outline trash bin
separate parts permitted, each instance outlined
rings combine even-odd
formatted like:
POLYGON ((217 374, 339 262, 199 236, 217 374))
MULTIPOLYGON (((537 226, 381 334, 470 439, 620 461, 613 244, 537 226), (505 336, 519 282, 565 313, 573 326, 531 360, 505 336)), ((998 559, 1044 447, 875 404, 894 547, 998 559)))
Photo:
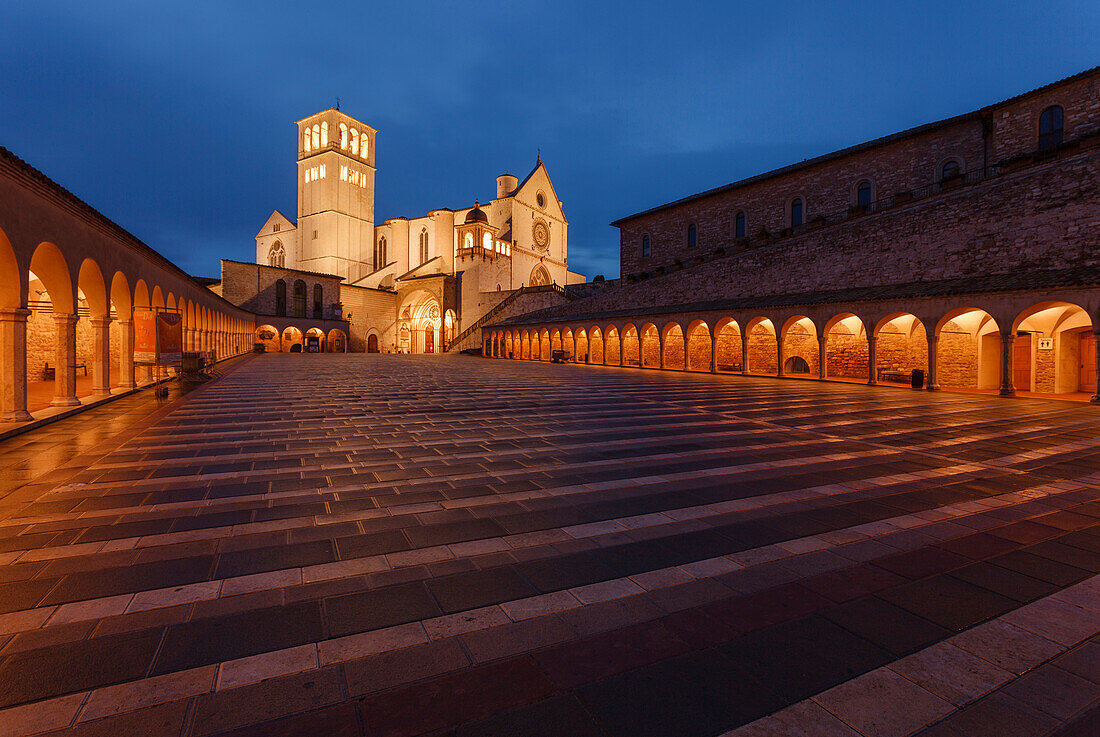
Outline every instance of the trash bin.
POLYGON ((914 389, 922 389, 924 386, 925 374, 923 370, 919 369, 913 369, 911 376, 911 387, 914 389))

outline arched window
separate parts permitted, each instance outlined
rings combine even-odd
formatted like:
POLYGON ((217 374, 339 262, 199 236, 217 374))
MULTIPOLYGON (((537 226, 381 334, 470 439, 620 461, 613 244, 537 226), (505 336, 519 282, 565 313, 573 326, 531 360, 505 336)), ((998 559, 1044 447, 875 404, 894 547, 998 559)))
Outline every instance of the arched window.
POLYGON ((285 316, 287 304, 286 283, 284 280, 280 279, 275 282, 275 314, 278 316, 285 316))
POLYGON ((473 249, 474 244, 473 241, 473 233, 467 232, 464 238, 464 249, 473 249))
POLYGON ((697 244, 697 229, 695 223, 688 225, 687 236, 687 248, 695 248, 697 244))
POLYGON ((316 319, 323 319, 323 289, 321 284, 315 284, 313 290, 313 317, 316 319))
POLYGON ((358 155, 359 147, 359 137, 357 129, 351 127, 350 132, 350 139, 351 153, 354 155, 358 155))
POLYGON ((648 235, 644 235, 642 239, 641 248, 641 253, 642 257, 648 257, 650 254, 650 238, 648 235))
POLYGON ((269 266, 278 267, 282 268, 285 263, 285 251, 280 241, 275 241, 269 251, 268 258, 269 266))
POLYGON ((958 160, 950 159, 943 163, 940 174, 941 174, 941 180, 949 179, 961 175, 961 166, 958 160))
POLYGON ((790 226, 793 227, 802 226, 804 219, 803 206, 803 202, 801 198, 796 198, 791 202, 790 209, 790 226))
POLYGON ((1062 107, 1057 105, 1046 108, 1040 115, 1039 128, 1039 150, 1047 150, 1059 146, 1063 141, 1063 123, 1064 113, 1062 107))
POLYGON ((368 136, 365 132, 360 135, 360 154, 363 159, 368 159, 368 151, 369 145, 368 140, 368 136))
POLYGON ((293 317, 305 317, 306 287, 304 280, 296 280, 293 289, 293 317))
POLYGON ((316 149, 320 147, 320 128, 318 124, 314 124, 312 128, 312 147, 316 149))
POLYGON ((311 134, 309 129, 307 128, 303 135, 303 148, 305 152, 309 152, 311 149, 311 134))
POLYGON ((870 181, 864 180, 857 185, 856 196, 856 204, 860 206, 869 206, 872 201, 872 186, 870 181))
POLYGON ((492 252, 492 237, 490 233, 487 232, 483 234, 483 243, 482 243, 484 250, 492 252))
POLYGON ((428 261, 429 255, 429 249, 428 232, 426 228, 420 232, 419 239, 419 249, 420 263, 422 264, 428 261))
POLYGON ((322 121, 320 128, 320 142, 321 146, 326 146, 328 142, 328 125, 327 121, 322 121))
POLYGON ((340 146, 342 150, 346 150, 348 147, 348 129, 345 123, 341 122, 339 125, 340 135, 340 146))
POLYGON ((734 232, 735 238, 742 238, 746 237, 747 229, 746 215, 742 210, 736 213, 734 220, 734 232))
POLYGON ((374 258, 374 269, 377 270, 383 267, 387 264, 386 244, 386 240, 384 237, 380 237, 375 247, 374 258))

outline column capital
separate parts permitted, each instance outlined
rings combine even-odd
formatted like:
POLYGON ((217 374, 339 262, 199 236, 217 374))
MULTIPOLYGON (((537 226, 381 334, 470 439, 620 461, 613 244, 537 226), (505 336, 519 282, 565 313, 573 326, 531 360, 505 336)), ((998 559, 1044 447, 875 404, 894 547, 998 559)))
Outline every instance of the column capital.
POLYGON ((115 320, 109 316, 95 316, 90 318, 90 321, 93 326, 102 328, 107 327, 115 320))
POLYGON ((0 321, 5 321, 26 322, 27 318, 31 314, 31 310, 23 308, 0 308, 0 321))
POLYGON ((57 313, 53 313, 53 318, 56 322, 74 324, 78 321, 79 317, 73 313, 57 313))

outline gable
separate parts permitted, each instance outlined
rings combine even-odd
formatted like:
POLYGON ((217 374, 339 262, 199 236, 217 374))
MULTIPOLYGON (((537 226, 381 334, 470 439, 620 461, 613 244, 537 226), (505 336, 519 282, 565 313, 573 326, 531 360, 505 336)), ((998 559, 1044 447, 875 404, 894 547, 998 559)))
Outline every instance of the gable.
POLYGON ((287 231, 292 231, 296 229, 296 224, 280 212, 278 210, 274 210, 256 235, 257 238, 287 231), (279 226, 278 230, 274 227, 277 223, 279 226))
POLYGON ((540 159, 533 170, 523 181, 516 190, 512 197, 530 206, 537 212, 542 211, 550 216, 566 221, 564 212, 544 164, 540 159), (545 207, 539 208, 537 204, 537 194, 540 190, 546 198, 545 207))

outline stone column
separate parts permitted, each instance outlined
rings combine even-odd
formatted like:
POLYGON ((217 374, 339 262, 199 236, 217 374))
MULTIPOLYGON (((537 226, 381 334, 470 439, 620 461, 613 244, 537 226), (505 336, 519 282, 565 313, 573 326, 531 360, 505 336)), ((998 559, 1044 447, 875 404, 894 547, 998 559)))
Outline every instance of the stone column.
MULTIPOLYGON (((711 344, 710 371, 712 373, 718 373, 718 334, 712 335, 711 344)), ((686 354, 686 343, 685 345, 685 356, 686 354)))
POLYGON ((78 318, 75 314, 54 313, 53 317, 56 325, 57 337, 55 360, 55 394, 51 406, 77 406, 81 403, 76 396, 76 378, 75 374, 76 356, 76 325, 78 318))
POLYGON ((659 369, 665 369, 664 342, 664 336, 658 331, 659 369))
POLYGON ((777 366, 777 377, 784 377, 784 359, 783 340, 781 334, 777 334, 777 357, 778 361, 777 366))
POLYGON ((749 358, 748 335, 747 333, 742 333, 742 369, 741 373, 745 375, 750 373, 749 364, 749 358))
POLYGON ((827 356, 826 351, 826 338, 820 335, 818 336, 819 346, 819 379, 823 380, 827 378, 827 365, 826 360, 827 356))
MULTIPOLYGON (((1100 368, 1100 331, 1095 328, 1093 334, 1095 346, 1095 356, 1097 360, 1096 366, 1100 368)), ((1100 404, 1100 369, 1097 372, 1096 393, 1091 399, 1090 402, 1094 404, 1100 404)))
POLYGON ((868 385, 877 385, 877 336, 869 334, 867 339, 868 341, 868 385))
POLYGON ((937 355, 938 335, 934 331, 927 333, 928 349, 928 370, 926 378, 926 390, 931 391, 939 390, 937 370, 937 355))
POLYGON ((1010 397, 1015 396, 1014 377, 1013 373, 1014 369, 1014 360, 1013 350, 1015 335, 1011 332, 1001 332, 1002 349, 1001 364, 1001 383, 999 395, 1005 397, 1010 397))
POLYGON ((119 348, 120 364, 120 376, 119 387, 125 389, 133 389, 136 385, 133 358, 133 345, 134 337, 132 320, 118 320, 120 344, 119 348))
POLYGON ((112 319, 108 316, 91 318, 93 337, 92 394, 96 397, 110 396, 110 326, 112 319))
POLYGON ((21 422, 34 419, 27 410, 26 340, 27 320, 31 310, 17 309, 0 309, 0 393, 0 421, 21 422))

